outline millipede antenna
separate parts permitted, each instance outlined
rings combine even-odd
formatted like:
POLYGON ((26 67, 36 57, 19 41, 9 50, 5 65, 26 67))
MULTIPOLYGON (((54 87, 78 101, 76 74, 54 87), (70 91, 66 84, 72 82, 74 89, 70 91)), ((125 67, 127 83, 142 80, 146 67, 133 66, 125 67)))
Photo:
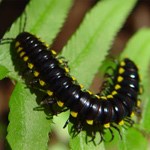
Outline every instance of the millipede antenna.
POLYGON ((5 39, 0 39, 0 45, 6 44, 10 44, 14 39, 15 38, 3 38, 5 39))
POLYGON ((24 13, 24 17, 23 19, 23 14, 20 18, 20 22, 19 25, 20 23, 19 29, 19 33, 26 31, 25 30, 27 19, 27 15, 25 10, 24 13), (24 24, 23 21, 22 20, 24 20, 24 24))
POLYGON ((25 31, 25 29, 27 21, 27 14, 25 10, 24 13, 24 22, 23 27, 23 31, 25 31))

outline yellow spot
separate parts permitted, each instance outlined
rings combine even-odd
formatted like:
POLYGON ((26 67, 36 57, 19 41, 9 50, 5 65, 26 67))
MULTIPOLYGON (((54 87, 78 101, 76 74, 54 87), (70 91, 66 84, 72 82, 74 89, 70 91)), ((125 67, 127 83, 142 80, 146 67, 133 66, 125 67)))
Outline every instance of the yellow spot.
POLYGON ((137 102, 137 107, 140 107, 141 105, 141 101, 139 99, 137 102))
POLYGON ((76 78, 72 76, 73 77, 71 77, 74 82, 76 80, 76 78))
POLYGON ((58 60, 60 64, 63 64, 63 61, 60 59, 58 60))
POLYGON ((46 83, 42 80, 39 80, 39 82, 41 86, 45 86, 46 83))
POLYGON ((80 88, 82 89, 84 86, 81 84, 79 84, 80 88))
POLYGON ((36 36, 39 40, 40 41, 45 45, 45 41, 39 37, 36 36))
POLYGON ((86 120, 86 123, 89 125, 93 125, 93 122, 95 121, 91 120, 86 120))
POLYGON ((39 72, 35 71, 34 72, 34 76, 37 77, 39 76, 39 72))
POLYGON ((110 123, 106 123, 108 124, 104 124, 105 129, 106 128, 110 128, 110 123))
POLYGON ((49 90, 47 90, 47 94, 50 96, 54 95, 53 94, 53 92, 49 90))
POLYGON ((21 52, 20 55, 20 57, 24 57, 22 56, 25 55, 25 52, 21 52))
POLYGON ((28 56, 24 56, 26 57, 23 57, 23 59, 25 62, 28 61, 29 57, 28 59, 28 56))
POLYGON ((139 76, 139 81, 143 80, 142 79, 142 76, 140 74, 139 76))
POLYGON ((107 95, 107 98, 113 98, 113 95, 107 95))
POLYGON ((96 96, 99 100, 100 98, 100 96, 99 95, 95 95, 95 98, 96 96))
POLYGON ((49 45, 47 44, 44 45, 48 48, 49 48, 49 45))
POLYGON ((92 94, 92 92, 88 90, 85 91, 88 92, 91 96, 92 94))
POLYGON ((107 100, 107 98, 108 97, 104 96, 99 97, 102 99, 107 100))
POLYGON ((78 112, 71 111, 70 113, 72 117, 76 118, 78 114, 78 112))
POLYGON ((64 103, 60 101, 57 101, 57 103, 59 107, 63 107, 64 105, 64 103))
POLYGON ((120 89, 122 87, 118 84, 116 84, 115 89, 116 90, 120 89))
POLYGON ((64 68, 66 73, 70 72, 68 71, 70 70, 66 67, 64 68))
POLYGON ((121 61, 120 66, 125 66, 125 62, 123 61, 121 61))
POLYGON ((15 47, 18 47, 20 44, 21 43, 17 41, 15 44, 15 47))
POLYGON ((125 71, 122 67, 120 68, 119 69, 119 74, 125 73, 123 72, 125 71))
POLYGON ((117 91, 112 91, 112 95, 116 95, 117 93, 117 91))
POLYGON ((56 55, 57 54, 56 51, 52 50, 51 51, 53 55, 56 55))
POLYGON ((32 63, 28 63, 28 67, 29 69, 33 69, 34 65, 32 63))
POLYGON ((143 92, 143 88, 141 86, 139 89, 139 94, 142 94, 143 92))
POLYGON ((123 81, 123 77, 122 76, 118 76, 117 80, 118 82, 122 82, 123 81))
POLYGON ((130 117, 136 116, 135 115, 133 111, 130 115, 130 117))
POLYGON ((122 125, 124 124, 124 121, 122 120, 117 124, 122 125))
POLYGON ((17 50, 18 53, 24 49, 22 47, 18 47, 17 50))
POLYGON ((40 41, 41 41, 40 37, 36 35, 36 38, 40 41))

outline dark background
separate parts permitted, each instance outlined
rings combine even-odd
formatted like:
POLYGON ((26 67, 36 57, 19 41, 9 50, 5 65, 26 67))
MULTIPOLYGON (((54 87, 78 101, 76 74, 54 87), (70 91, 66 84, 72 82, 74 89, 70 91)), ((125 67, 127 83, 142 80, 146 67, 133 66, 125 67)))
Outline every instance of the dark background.
MULTIPOLYGON (((124 47, 129 38, 139 29, 146 26, 150 27, 150 1, 148 0, 139 0, 136 6, 129 17, 128 18, 125 24, 121 30, 118 34, 115 40, 111 50, 111 55, 115 56, 119 54, 120 52, 124 47)), ((56 50, 56 51, 60 51, 70 37, 75 31, 78 27, 84 17, 85 13, 95 5, 97 1, 95 0, 74 0, 74 4, 70 11, 70 12, 62 30, 54 41, 52 48, 56 50)), ((3 0, 0 4, 0 37, 1 39, 4 34, 10 27, 13 22, 23 11, 25 7, 29 0, 3 0)), ((1 81, 0 82, 0 122, 4 127, 4 129, 7 128, 8 122, 8 118, 9 108, 8 106, 9 98, 13 89, 13 85, 11 83, 9 79, 5 79, 1 81)), ((2 138, 0 134, 0 150, 6 149, 5 148, 4 144, 5 142, 6 130, 4 130, 2 138)), ((94 82, 100 79, 95 78, 91 88, 96 90, 99 86, 94 82)))

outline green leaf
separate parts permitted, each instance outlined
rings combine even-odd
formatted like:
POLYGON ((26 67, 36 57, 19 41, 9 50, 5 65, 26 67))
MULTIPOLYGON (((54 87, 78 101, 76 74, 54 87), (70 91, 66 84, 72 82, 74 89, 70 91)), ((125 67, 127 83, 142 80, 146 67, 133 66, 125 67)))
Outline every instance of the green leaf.
POLYGON ((58 138, 62 141, 60 142, 66 143, 70 137, 69 133, 68 132, 67 128, 63 129, 63 127, 65 123, 68 118, 68 111, 67 111, 65 112, 64 112, 60 114, 58 114, 58 115, 53 117, 53 122, 56 124, 52 125, 52 126, 53 131, 57 134, 58 138))
POLYGON ((150 38, 150 29, 142 29, 134 35, 130 40, 127 45, 121 56, 121 58, 127 57, 131 59, 136 63, 139 68, 140 74, 142 78, 145 78, 147 75, 148 67, 150 56, 150 50, 149 52, 150 46, 149 42, 150 38))
POLYGON ((63 127, 65 123, 68 118, 68 111, 65 112, 63 112, 59 114, 58 115, 53 117, 53 120, 54 124, 52 124, 52 131, 56 134, 57 138, 56 140, 54 137, 53 141, 55 141, 55 143, 53 142, 52 141, 49 145, 49 150, 61 150, 65 149, 64 150, 68 149, 68 142, 70 138, 70 135, 69 135, 67 127, 64 130, 63 127), (57 139, 57 143, 56 141, 57 139))
POLYGON ((67 45, 63 48, 63 52, 62 55, 66 58, 68 59, 69 65, 71 69, 71 72, 78 80, 80 82, 87 88, 90 84, 94 76, 108 52, 112 43, 112 42, 120 28, 121 28, 126 18, 130 12, 136 2, 136 0, 125 1, 123 0, 115 1, 117 0, 104 0, 97 3, 97 4, 86 16, 83 22, 80 27, 77 31, 72 37, 69 41, 67 45))
MULTIPOLYGON (((64 1, 56 0, 46 0, 42 1, 38 0, 31 0, 26 10, 26 12, 27 18, 25 31, 31 32, 31 33, 36 35, 42 39, 42 40, 47 41, 47 43, 51 44, 58 33, 59 32, 66 17, 69 9, 72 3, 72 0, 62 0, 64 1)), ((2 44, 0 50, 0 63, 1 65, 6 67, 9 71, 9 75, 12 79, 12 77, 17 80, 19 79, 15 71, 14 70, 14 65, 12 62, 12 55, 14 55, 14 49, 10 48, 10 44, 2 44)), ((21 32, 22 32, 23 28, 20 23, 20 17, 12 26, 9 32, 5 34, 6 35, 2 38, 14 38, 21 32), (22 31, 19 31, 20 27, 22 31)), ((25 14, 23 14, 22 17, 22 25, 24 22, 25 14)))
MULTIPOLYGON (((118 1, 114 0, 104 0, 97 3, 97 4, 86 16, 84 20, 79 28, 69 41, 67 45, 63 48, 63 52, 62 54, 64 57, 68 59, 69 67, 71 68, 71 72, 77 79, 80 82, 86 87, 90 87, 89 86, 94 76, 108 52, 109 49, 115 36, 119 30, 122 26, 127 16, 130 12, 136 2, 136 0, 126 1, 122 0, 118 1)), ((85 142, 85 138, 86 134, 82 131, 79 135, 74 138, 70 140, 70 145, 72 149, 82 149, 80 150, 87 149, 95 148, 100 149, 104 149, 104 147, 103 143, 95 147, 93 143, 92 142, 88 143, 88 146, 85 142)), ((96 140, 99 141, 99 139, 96 140)))
POLYGON ((150 108, 149 110, 150 106, 150 93, 149 95, 150 87, 150 82, 148 74, 147 75, 147 76, 144 82, 143 81, 144 92, 141 98, 142 102, 142 117, 140 122, 140 126, 141 132, 143 132, 147 138, 150 136, 150 108))
POLYGON ((6 77, 7 77, 7 76, 9 72, 5 67, 0 65, 0 80, 6 77))
POLYGON ((143 135, 134 128, 133 127, 129 129, 128 130, 123 138, 126 137, 126 139, 122 140, 119 145, 119 149, 122 150, 124 149, 129 150, 145 150, 149 147, 146 146, 148 146, 148 142, 143 135))
POLYGON ((8 128, 8 132, 7 139, 11 148, 12 149, 19 150, 40 149, 42 150, 47 149, 48 135, 50 128, 51 120, 46 119, 46 114, 42 111, 32 110, 38 106, 36 102, 36 98, 35 93, 31 95, 30 90, 26 88, 24 84, 18 82, 16 85, 13 93, 10 100, 10 110, 9 118, 10 122, 8 128))
POLYGON ((53 144, 51 147, 50 146, 48 150, 67 150, 69 148, 67 146, 61 143, 56 143, 57 144, 53 144))

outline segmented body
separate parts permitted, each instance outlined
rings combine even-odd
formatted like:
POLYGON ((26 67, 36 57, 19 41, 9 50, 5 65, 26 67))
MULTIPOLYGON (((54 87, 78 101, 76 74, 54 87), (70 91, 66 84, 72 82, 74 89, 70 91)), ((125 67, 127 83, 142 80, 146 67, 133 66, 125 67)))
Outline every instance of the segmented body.
POLYGON ((33 35, 27 32, 23 32, 18 35, 15 40, 15 47, 19 55, 26 63, 29 69, 33 71, 34 76, 39 80, 41 87, 45 88, 47 93, 49 97, 53 97, 56 101, 57 104, 61 107, 66 107, 70 109, 70 113, 69 122, 72 118, 76 120, 76 125, 79 130, 81 130, 85 124, 89 126, 97 125, 103 128, 108 128, 110 129, 113 124, 122 125, 124 121, 132 115, 135 107, 139 106, 138 96, 139 92, 139 79, 138 70, 135 64, 129 59, 125 59, 119 63, 118 67, 115 70, 115 74, 109 91, 106 95, 100 96, 92 94, 91 92, 84 89, 82 87, 74 78, 69 75, 69 70, 63 63, 61 59, 56 58, 56 54, 55 51, 50 51, 46 45, 33 35))

